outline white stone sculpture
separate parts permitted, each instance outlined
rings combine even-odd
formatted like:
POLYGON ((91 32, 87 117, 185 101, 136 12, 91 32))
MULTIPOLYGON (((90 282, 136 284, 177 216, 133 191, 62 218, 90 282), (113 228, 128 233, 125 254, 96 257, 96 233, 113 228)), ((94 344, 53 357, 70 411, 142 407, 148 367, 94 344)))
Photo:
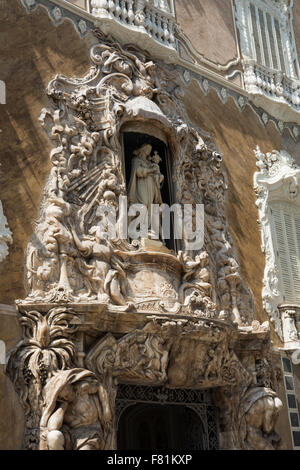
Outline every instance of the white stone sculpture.
POLYGON ((259 169, 254 176, 254 186, 257 196, 257 200, 256 204, 258 208, 262 239, 262 249, 266 257, 266 263, 264 277, 264 285, 262 294, 264 306, 272 321, 278 334, 288 348, 299 347, 299 341, 297 337, 295 322, 292 317, 284 312, 292 310, 289 306, 284 307, 285 302, 284 297, 284 285, 279 270, 279 253, 275 243, 276 237, 275 229, 271 219, 271 212, 274 203, 280 202, 286 205, 291 210, 297 207, 300 201, 299 194, 300 169, 295 163, 291 155, 284 151, 279 152, 275 151, 265 154, 263 154, 258 146, 255 152, 257 160, 256 164, 259 169), (291 328, 291 322, 295 325, 291 328))
POLYGON ((13 241, 12 234, 8 226, 7 220, 4 214, 3 209, 2 203, 0 200, 0 262, 2 262, 9 253, 8 247, 13 241))
POLYGON ((98 381, 95 375, 90 371, 82 369, 73 369, 57 372, 48 382, 44 391, 46 406, 41 417, 40 428, 41 433, 40 446, 40 450, 101 450, 109 448, 108 442, 112 425, 112 413, 110 407, 108 394, 104 387, 98 381))
POLYGON ((128 192, 129 203, 133 204, 137 203, 146 206, 149 213, 151 212, 151 204, 162 204, 162 199, 160 189, 161 176, 157 163, 151 164, 151 155, 152 147, 146 144, 134 152, 134 157, 132 158, 131 169, 131 175, 128 192))
MULTIPOLYGON (((167 70, 147 59, 143 51, 122 47, 97 31, 95 35, 101 41, 91 48, 91 69, 85 77, 72 79, 59 75, 49 83, 47 92, 52 105, 42 111, 40 120, 54 145, 50 155, 51 166, 34 235, 28 244, 26 265, 28 296, 18 302, 24 338, 11 353, 7 369, 23 404, 26 418, 25 449, 113 449, 116 445, 116 397, 119 383, 189 389, 219 388, 226 403, 227 386, 240 396, 246 387, 257 384, 254 373, 245 369, 235 350, 243 334, 243 353, 250 364, 263 355, 262 342, 268 343, 269 329, 255 325, 251 297, 243 283, 227 228, 225 208, 226 177, 221 158, 212 139, 191 124, 184 108, 175 70, 167 70), (100 206, 110 206, 120 217, 119 196, 129 195, 130 202, 160 203, 163 178, 159 167, 160 156, 147 145, 137 146, 132 163, 130 185, 126 187, 121 134, 126 127, 153 126, 172 149, 172 173, 169 180, 177 204, 205 204, 205 246, 200 253, 187 250, 183 236, 179 252, 150 249, 116 233, 114 240, 100 236, 100 206), (252 352, 253 335, 257 341, 258 351, 252 352)), ((233 418, 226 428, 238 429, 239 421, 233 418)), ((229 401, 224 414, 232 415, 233 400, 229 401)), ((99 8, 110 7, 108 2, 95 2, 99 8)), ((264 381, 264 374, 260 372, 259 379, 264 381)))
POLYGON ((275 427, 279 414, 279 413, 283 406, 283 404, 274 391, 264 387, 252 387, 247 392, 243 398, 241 413, 241 423, 243 431, 246 435, 243 437, 246 450, 272 450, 277 449, 280 441, 280 437, 275 431, 275 427))

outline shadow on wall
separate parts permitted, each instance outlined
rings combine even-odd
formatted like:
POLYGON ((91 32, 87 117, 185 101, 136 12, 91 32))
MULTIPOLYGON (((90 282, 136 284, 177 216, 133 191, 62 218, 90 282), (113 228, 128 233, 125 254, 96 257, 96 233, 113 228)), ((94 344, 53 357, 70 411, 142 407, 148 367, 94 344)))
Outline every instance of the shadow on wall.
POLYGON ((9 378, 5 374, 5 366, 0 364, 0 450, 20 450, 22 447, 25 420, 24 419, 24 413, 12 383, 9 378))
POLYGON ((24 255, 27 243, 34 230, 33 224, 38 215, 44 184, 50 170, 49 154, 52 146, 38 120, 42 107, 50 107, 45 88, 58 72, 68 76, 85 74, 89 66, 89 47, 77 34, 72 23, 68 21, 56 28, 43 7, 39 7, 29 16, 19 0, 15 2, 8 2, 4 9, 0 0, 0 27, 2 43, 0 59, 0 77, 6 85, 6 104, 0 106, 0 195, 9 226, 13 234, 14 242, 7 257, 0 266, 0 275, 1 279, 0 292, 1 302, 11 304, 18 298, 24 297, 24 255), (15 34, 12 34, 11 24, 15 24, 15 34))
MULTIPOLYGON (((228 15, 224 15, 224 4, 227 3, 226 7, 228 6, 230 7, 229 11, 232 12, 231 5, 231 0, 179 0, 181 8, 185 10, 187 14, 191 17, 195 16, 195 11, 199 15, 205 17, 209 16, 207 14, 208 8, 212 9, 211 6, 218 11, 218 17, 222 19, 226 28, 228 32, 230 32, 232 37, 235 37, 233 25, 233 18, 232 14, 228 15)), ((175 1, 175 10, 176 8, 176 0, 175 1)))

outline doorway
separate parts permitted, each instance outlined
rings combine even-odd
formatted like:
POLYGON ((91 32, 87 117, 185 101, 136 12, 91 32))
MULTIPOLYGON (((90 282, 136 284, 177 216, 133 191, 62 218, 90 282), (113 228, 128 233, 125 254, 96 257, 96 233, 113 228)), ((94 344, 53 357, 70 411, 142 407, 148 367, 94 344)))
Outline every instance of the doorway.
POLYGON ((163 451, 170 450, 203 450, 203 443, 204 429, 200 417, 193 410, 186 406, 182 405, 137 404, 126 409, 121 415, 118 428, 118 450, 159 450, 163 451))

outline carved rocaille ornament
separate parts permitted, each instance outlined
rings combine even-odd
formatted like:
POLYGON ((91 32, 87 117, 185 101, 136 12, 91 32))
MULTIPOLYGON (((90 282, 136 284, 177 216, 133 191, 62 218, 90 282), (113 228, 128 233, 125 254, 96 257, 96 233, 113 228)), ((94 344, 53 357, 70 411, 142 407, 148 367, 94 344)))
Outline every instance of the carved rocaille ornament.
MULTIPOLYGON (((40 120, 54 145, 50 155, 52 167, 45 188, 35 232, 28 246, 26 259, 28 296, 18 302, 24 336, 10 356, 8 371, 20 395, 26 414, 25 448, 56 449, 112 449, 116 447, 115 401, 118 383, 175 388, 198 389, 217 387, 220 391, 234 388, 236 397, 251 386, 259 386, 255 377, 241 362, 234 348, 240 335, 247 340, 268 341, 269 327, 254 321, 253 300, 241 278, 226 225, 225 204, 226 178, 221 158, 209 136, 191 126, 187 117, 174 70, 157 64, 133 46, 123 47, 95 32, 101 42, 91 48, 91 69, 84 78, 69 78, 59 75, 49 85, 47 91, 52 106, 42 111, 40 120), (187 250, 184 238, 177 252, 158 245, 137 243, 128 239, 102 239, 99 230, 99 207, 103 204, 114 207, 119 218, 119 197, 127 194, 121 131, 128 125, 133 129, 157 129, 157 135, 164 135, 170 159, 170 183, 175 202, 181 204, 205 204, 205 233, 203 249, 194 253, 187 250)), ((156 165, 154 182, 161 185, 162 177, 156 165)), ((158 165, 159 161, 155 153, 151 164, 158 165)), ((250 358, 254 348, 245 346, 250 358)), ((234 396, 228 410, 234 410, 234 396)), ((225 426, 231 431, 230 419, 225 426)))
MULTIPOLYGON (((293 250, 293 242, 289 247, 290 239, 283 239, 280 231, 281 217, 285 221, 290 217, 299 217, 300 198, 299 193, 300 169, 290 154, 284 150, 280 151, 275 150, 265 155, 258 146, 254 152, 257 159, 256 165, 259 169, 254 176, 254 187, 257 197, 257 202, 262 238, 262 249, 266 257, 266 262, 262 295, 265 309, 274 325, 277 332, 284 344, 285 348, 292 350, 299 348, 299 333, 297 329, 297 300, 286 297, 291 295, 286 289, 286 284, 290 284, 289 273, 289 268, 285 269, 280 260, 288 256, 285 250, 293 250)), ((287 230, 292 238, 291 228, 287 224, 287 230)), ((290 289, 296 291, 296 275, 295 280, 295 289, 291 285, 290 289)))
POLYGON ((11 231, 8 226, 7 220, 4 213, 3 208, 2 202, 0 200, 0 263, 4 260, 9 253, 8 245, 12 244, 13 240, 11 231))

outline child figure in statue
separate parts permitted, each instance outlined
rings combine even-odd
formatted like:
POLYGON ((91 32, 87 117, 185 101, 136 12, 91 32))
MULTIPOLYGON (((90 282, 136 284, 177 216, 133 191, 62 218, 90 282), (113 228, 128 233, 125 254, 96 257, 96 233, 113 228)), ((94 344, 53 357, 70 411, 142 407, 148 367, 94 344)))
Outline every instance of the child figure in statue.
POLYGON ((160 191, 162 184, 164 180, 164 175, 160 172, 160 168, 159 164, 162 160, 157 151, 154 151, 154 155, 151 157, 150 158, 151 163, 152 161, 152 165, 151 166, 154 171, 154 180, 159 191, 160 191))

